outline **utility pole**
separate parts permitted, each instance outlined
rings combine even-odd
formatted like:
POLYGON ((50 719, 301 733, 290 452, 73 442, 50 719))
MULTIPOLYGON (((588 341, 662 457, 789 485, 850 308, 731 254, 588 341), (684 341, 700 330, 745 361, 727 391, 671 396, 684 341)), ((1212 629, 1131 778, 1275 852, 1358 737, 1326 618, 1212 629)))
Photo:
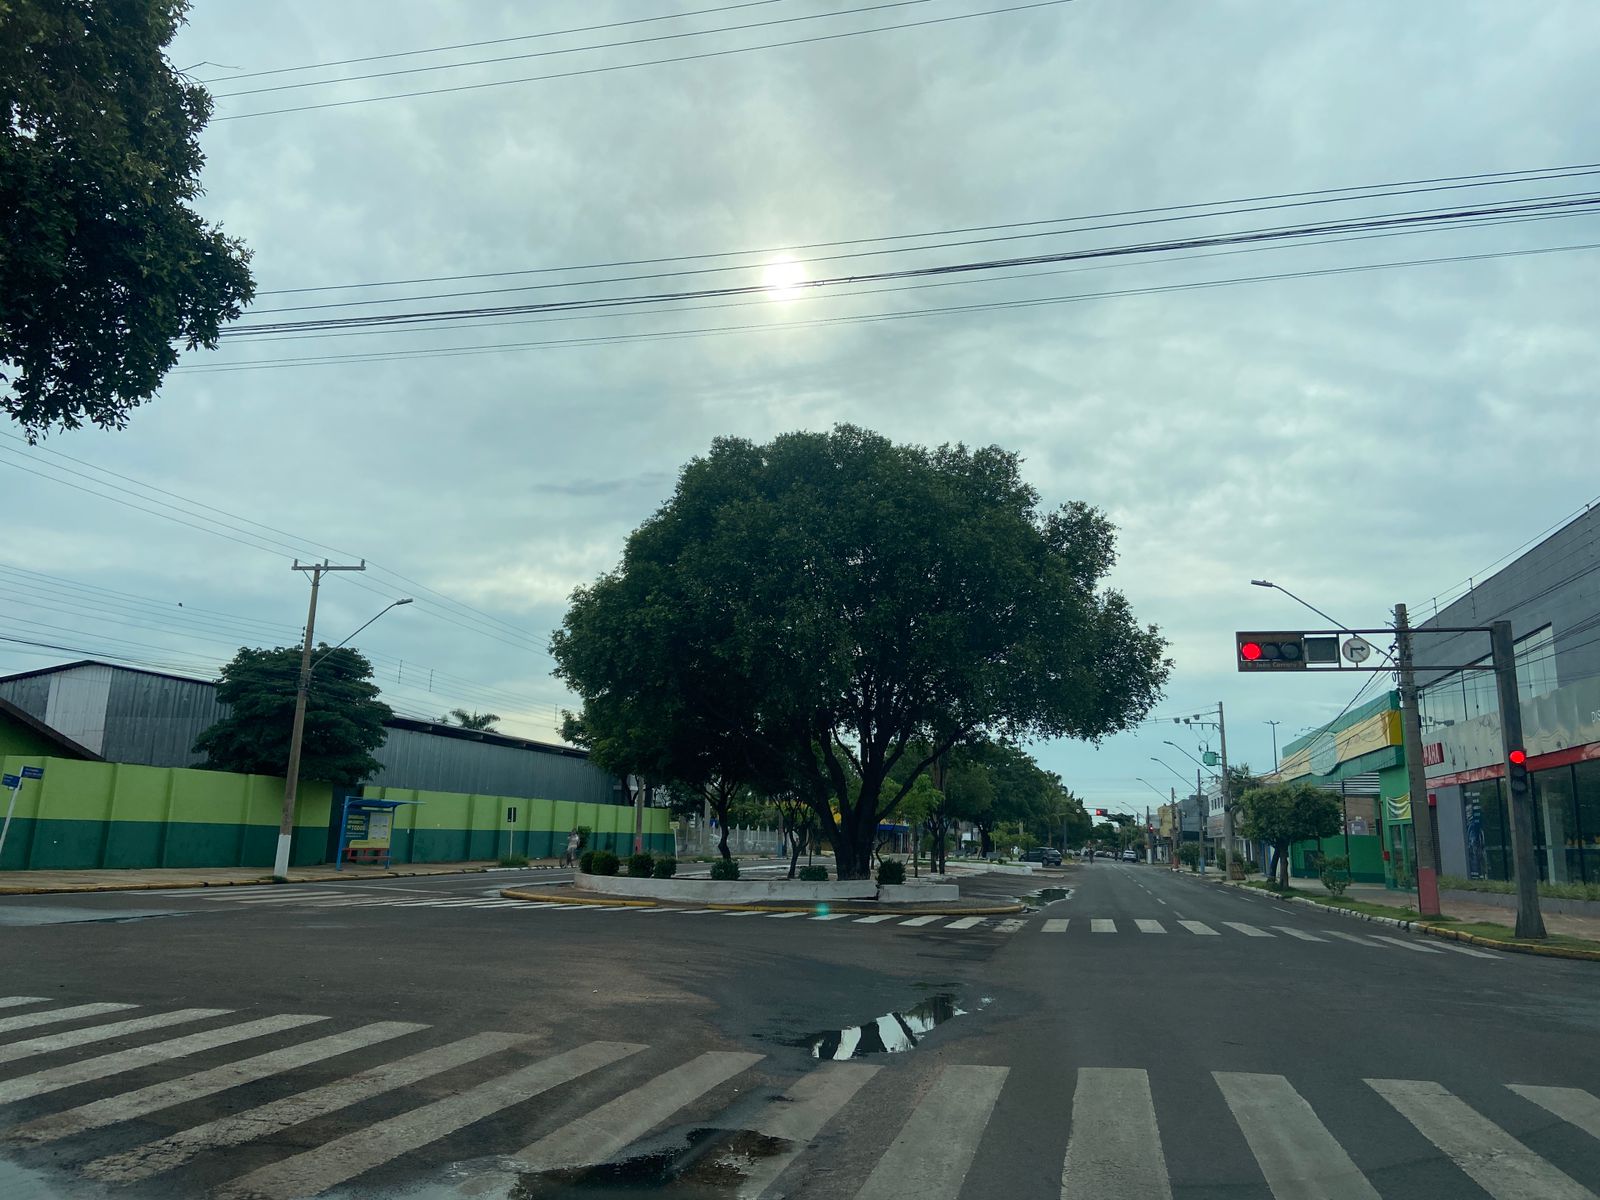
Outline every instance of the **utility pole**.
POLYGON ((1221 792, 1224 820, 1224 840, 1226 848, 1227 878, 1231 879, 1235 877, 1234 864, 1235 853, 1233 808, 1228 765, 1225 722, 1223 703, 1219 700, 1217 708, 1220 749, 1221 783, 1221 792))
POLYGON ((1198 867, 1198 874, 1204 876, 1206 867, 1205 848, 1208 823, 1208 805, 1205 798, 1203 787, 1201 770, 1197 767, 1196 776, 1196 789, 1197 809, 1199 821, 1199 847, 1200 853, 1198 867))
POLYGON ((646 787, 646 783, 641 777, 639 781, 635 796, 633 853, 637 855, 644 853, 643 836, 643 813, 646 787))
POLYGON ((1517 892, 1515 932, 1519 938, 1543 938, 1547 936, 1540 907, 1531 804, 1525 765, 1512 760, 1513 751, 1525 754, 1522 746, 1523 732, 1515 664, 1515 652, 1511 622, 1495 621, 1491 625, 1492 660, 1496 675, 1502 730, 1503 758, 1507 765, 1507 799, 1510 807, 1513 861, 1517 892))
POLYGON ((1432 828, 1422 756, 1422 736, 1414 663, 1412 636, 1405 603, 1395 605, 1395 624, 1404 745, 1416 856, 1416 877, 1419 913, 1426 918, 1440 916, 1440 907, 1432 828))
POLYGON ((321 574, 333 571, 365 571, 364 559, 359 565, 331 565, 326 559, 320 564, 300 564, 297 558, 293 564, 294 571, 309 571, 311 575, 311 591, 308 616, 305 628, 284 791, 284 798, 274 865, 274 878, 280 882, 287 882, 302 750, 304 725, 312 665, 311 661, 318 596, 321 574))

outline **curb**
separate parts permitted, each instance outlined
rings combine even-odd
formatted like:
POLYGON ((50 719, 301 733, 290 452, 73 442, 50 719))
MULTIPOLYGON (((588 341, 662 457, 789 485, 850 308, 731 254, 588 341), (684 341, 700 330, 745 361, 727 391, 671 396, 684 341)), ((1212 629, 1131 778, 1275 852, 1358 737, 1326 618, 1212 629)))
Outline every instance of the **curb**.
MULTIPOLYGON (((678 909, 712 909, 717 911, 784 912, 815 913, 818 904, 796 905, 717 904, 681 905, 648 900, 590 897, 578 898, 566 895, 530 892, 514 888, 501 890, 502 898, 535 902, 606 907, 640 907, 678 909)), ((937 916, 985 916, 1006 915, 1022 912, 1026 908, 1023 904, 996 905, 979 908, 958 908, 921 906, 887 910, 882 907, 869 907, 843 902, 835 904, 823 902, 831 913, 856 915, 937 916)))
MULTIPOLYGON (((70 884, 50 886, 0 885, 0 896, 119 892, 127 891, 196 889, 218 887, 271 885, 277 882, 270 873, 258 877, 226 880, 184 880, 157 882, 70 884)), ((484 873, 515 870, 558 870, 556 866, 522 868, 470 867, 452 871, 423 871, 391 870, 376 874, 353 876, 332 872, 293 879, 287 882, 295 884, 390 878, 406 878, 484 873)))
POLYGON ((1543 957, 1600 962, 1600 951, 1591 951, 1574 948, 1502 941, 1426 922, 1375 915, 1324 904, 1300 896, 1285 896, 1232 884, 1245 894, 1257 894, 1312 907, 1319 910, 1369 922, 1382 924, 1426 935, 1508 952, 1543 957))

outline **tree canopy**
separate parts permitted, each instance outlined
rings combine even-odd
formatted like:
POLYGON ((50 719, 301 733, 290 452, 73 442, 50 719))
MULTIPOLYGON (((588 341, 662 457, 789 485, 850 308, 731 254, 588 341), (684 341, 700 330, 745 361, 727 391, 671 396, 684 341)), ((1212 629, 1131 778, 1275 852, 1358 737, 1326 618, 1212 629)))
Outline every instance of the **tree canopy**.
MULTIPOLYGON (((301 657, 300 647, 267 649, 243 648, 222 670, 216 697, 230 708, 229 714, 200 734, 194 750, 207 755, 207 768, 236 772, 283 776, 287 768, 301 657)), ((385 740, 384 724, 393 713, 380 699, 369 661, 355 649, 321 646, 316 650, 304 726, 300 777, 348 786, 383 770, 372 754, 385 740)))
POLYGON ((1304 782, 1293 782, 1253 788, 1245 793, 1239 801, 1243 819, 1239 831, 1247 839, 1264 841, 1271 845, 1276 856, 1280 884, 1288 884, 1288 851, 1293 842, 1331 836, 1339 831, 1342 819, 1340 802, 1335 795, 1304 782))
POLYGON ((440 719, 441 724, 454 724, 467 730, 494 732, 501 718, 496 713, 471 711, 461 708, 454 708, 440 719))
POLYGON ((663 778, 715 768, 747 780, 782 779, 806 797, 834 849, 842 879, 867 875, 877 825, 890 816, 922 770, 953 746, 982 738, 1073 737, 1093 740, 1127 727, 1152 706, 1169 671, 1160 635, 1135 621, 1123 597, 1101 585, 1113 561, 1113 531, 1102 514, 1081 502, 1042 511, 1038 494, 1021 480, 1018 456, 996 448, 904 446, 853 426, 826 433, 793 433, 763 445, 726 437, 683 469, 673 498, 629 537, 620 567, 577 593, 552 646, 560 675, 584 699, 584 721, 607 726, 670 765, 663 778))
POLYGON ((0 5, 0 318, 0 407, 32 438, 54 426, 123 428, 132 408, 152 396, 178 357, 177 345, 214 347, 222 324, 236 317, 254 294, 246 248, 192 211, 203 159, 197 137, 212 113, 209 94, 175 70, 163 52, 187 13, 185 0, 5 0, 0 5))

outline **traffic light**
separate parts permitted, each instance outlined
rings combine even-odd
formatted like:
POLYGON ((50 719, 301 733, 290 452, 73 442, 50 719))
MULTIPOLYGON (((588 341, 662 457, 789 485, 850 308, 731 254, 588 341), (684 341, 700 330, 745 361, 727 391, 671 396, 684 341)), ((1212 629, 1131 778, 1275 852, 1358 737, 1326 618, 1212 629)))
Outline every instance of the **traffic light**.
POLYGON ((1521 748, 1510 750, 1508 757, 1508 779, 1511 792, 1515 795, 1525 795, 1529 788, 1529 777, 1526 752, 1521 748))
POLYGON ((1300 633, 1264 633, 1242 632, 1236 634, 1238 669, 1242 671, 1305 669, 1305 635, 1300 633))
POLYGON ((1104 808, 1095 808, 1095 816, 1107 816, 1108 810, 1104 808))

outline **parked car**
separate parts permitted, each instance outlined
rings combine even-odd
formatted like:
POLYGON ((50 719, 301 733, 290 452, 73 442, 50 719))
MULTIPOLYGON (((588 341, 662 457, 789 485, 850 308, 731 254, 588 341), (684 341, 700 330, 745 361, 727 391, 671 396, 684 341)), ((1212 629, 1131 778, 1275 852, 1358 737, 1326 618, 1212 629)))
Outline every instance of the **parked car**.
POLYGON ((1062 862, 1062 856, 1059 850, 1049 847, 1028 850, 1021 857, 1021 861, 1051 866, 1060 866, 1062 862))
POLYGON ((1122 861, 1129 862, 1138 862, 1139 858, 1138 853, 1134 850, 1130 848, 1123 851, 1121 857, 1122 861))

